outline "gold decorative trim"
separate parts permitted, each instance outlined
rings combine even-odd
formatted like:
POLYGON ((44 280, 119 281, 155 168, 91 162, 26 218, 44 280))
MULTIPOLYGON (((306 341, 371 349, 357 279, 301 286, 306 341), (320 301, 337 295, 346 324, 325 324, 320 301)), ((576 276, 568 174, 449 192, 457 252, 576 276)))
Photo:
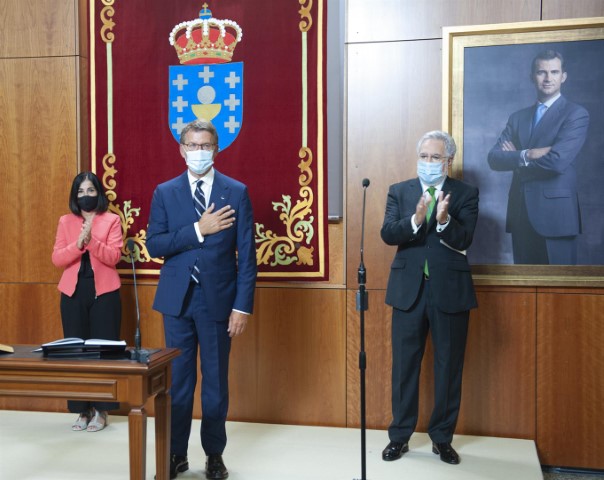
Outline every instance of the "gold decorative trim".
POLYGON ((103 26, 100 31, 100 35, 105 43, 113 43, 115 36, 112 30, 116 23, 112 19, 115 13, 113 6, 114 0, 101 0, 105 7, 101 10, 100 14, 100 18, 103 24, 103 26))
POLYGON ((301 20, 299 26, 301 32, 307 32, 311 29, 312 25, 312 17, 310 12, 312 8, 313 4, 313 0, 298 0, 301 7, 298 12, 301 16, 301 20))

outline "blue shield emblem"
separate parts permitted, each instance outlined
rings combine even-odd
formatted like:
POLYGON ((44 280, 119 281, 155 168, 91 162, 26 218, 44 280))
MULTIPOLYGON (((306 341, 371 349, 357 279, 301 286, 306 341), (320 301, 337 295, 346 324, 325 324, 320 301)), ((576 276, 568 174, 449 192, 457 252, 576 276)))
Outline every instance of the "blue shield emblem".
POLYGON ((236 63, 169 66, 169 127, 175 139, 179 141, 181 132, 185 125, 193 120, 200 119, 211 121, 216 128, 218 133, 221 151, 229 147, 240 132, 242 124, 243 100, 243 62, 236 63))

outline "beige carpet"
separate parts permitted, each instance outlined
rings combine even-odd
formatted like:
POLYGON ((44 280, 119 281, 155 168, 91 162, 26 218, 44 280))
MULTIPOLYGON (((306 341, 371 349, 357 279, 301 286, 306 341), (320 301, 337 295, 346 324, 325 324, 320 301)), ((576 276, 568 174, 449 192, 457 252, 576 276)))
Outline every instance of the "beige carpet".
MULTIPOLYGON (((77 416, 71 414, 0 411, 0 480, 119 480, 128 478, 128 426, 126 417, 110 417, 110 424, 104 431, 96 433, 72 432, 70 426, 77 416)), ((227 428, 229 439, 224 458, 230 473, 229 480, 352 480, 361 478, 360 430, 353 429, 273 425, 229 422, 227 428)), ((387 443, 386 431, 367 430, 367 480, 411 479, 416 480, 530 480, 543 479, 534 442, 525 440, 457 435, 453 443, 462 459, 461 465, 447 465, 431 452, 431 444, 426 434, 415 434, 410 441, 411 451, 395 462, 381 461, 381 451, 387 443)), ((190 471, 179 475, 178 479, 204 478, 204 458, 199 439, 199 421, 194 421, 189 450, 190 471)), ((154 479, 154 425, 151 417, 148 422, 147 479, 154 479)))

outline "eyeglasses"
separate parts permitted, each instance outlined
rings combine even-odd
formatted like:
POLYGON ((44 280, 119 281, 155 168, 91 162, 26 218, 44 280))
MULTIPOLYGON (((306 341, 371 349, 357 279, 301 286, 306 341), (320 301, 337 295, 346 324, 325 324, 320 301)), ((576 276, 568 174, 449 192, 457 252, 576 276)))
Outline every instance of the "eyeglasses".
POLYGON ((419 158, 420 160, 425 161, 440 162, 445 160, 449 158, 448 156, 443 156, 436 154, 437 155, 421 154, 420 153, 419 158))
POLYGON ((214 150, 214 148, 216 144, 212 143, 205 143, 201 144, 191 143, 185 143, 187 144, 182 144, 187 150, 191 151, 198 150, 202 150, 209 151, 214 150))

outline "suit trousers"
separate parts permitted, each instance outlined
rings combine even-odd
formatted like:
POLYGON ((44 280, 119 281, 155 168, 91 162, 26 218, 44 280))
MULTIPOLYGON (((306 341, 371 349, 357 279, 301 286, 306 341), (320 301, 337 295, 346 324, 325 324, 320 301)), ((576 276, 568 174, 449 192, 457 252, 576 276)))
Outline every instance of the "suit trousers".
POLYGON ((577 246, 578 242, 576 236, 556 237, 544 237, 535 231, 529 219, 525 204, 524 196, 521 192, 521 207, 517 210, 512 233, 512 241, 514 264, 555 265, 577 265, 577 246))
MULTIPOLYGON (((97 297, 95 293, 94 278, 90 277, 79 277, 74 294, 70 297, 62 293, 60 307, 64 337, 75 337, 85 339, 102 339, 119 340, 121 323, 121 302, 119 290, 104 294, 97 297)), ((69 400, 68 405, 68 411, 76 413, 81 413, 93 407, 100 411, 114 410, 119 408, 119 403, 113 402, 99 402, 77 401, 69 400)))
POLYGON ((201 286, 192 282, 188 289, 180 316, 164 315, 164 326, 166 346, 181 349, 181 355, 173 360, 172 368, 171 403, 171 454, 187 456, 193 412, 194 396, 197 379, 197 356, 198 346, 202 377, 201 392, 202 416, 201 429, 201 442, 206 455, 222 454, 226 445, 226 421, 229 400, 228 379, 229 358, 231 342, 228 332, 228 317, 219 322, 210 318, 201 286))
POLYGON ((424 280, 417 301, 410 310, 405 311, 393 308, 392 325, 392 404, 393 420, 388 430, 390 440, 403 443, 408 442, 416 427, 418 416, 420 371, 428 332, 430 330, 434 352, 434 404, 428 430, 431 439, 436 443, 451 442, 456 426, 461 400, 461 385, 469 316, 469 310, 452 314, 444 313, 435 306, 434 297, 440 293, 430 289, 430 280, 424 280))

